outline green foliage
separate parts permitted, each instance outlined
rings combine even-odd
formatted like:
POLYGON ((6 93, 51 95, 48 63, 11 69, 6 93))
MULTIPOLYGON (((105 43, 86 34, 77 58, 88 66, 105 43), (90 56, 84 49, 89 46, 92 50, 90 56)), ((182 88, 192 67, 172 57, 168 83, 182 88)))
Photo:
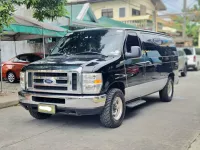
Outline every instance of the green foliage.
MULTIPOLYGON (((186 27, 186 34, 188 37, 192 37, 193 38, 193 42, 194 46, 197 46, 198 45, 198 41, 199 35, 200 24, 198 24, 200 21, 200 0, 198 0, 198 3, 197 4, 193 6, 193 8, 187 10, 187 11, 192 13, 192 15, 190 15, 186 16, 186 22, 187 20, 186 27)), ((174 27, 179 30, 182 30, 183 26, 182 27, 184 19, 182 16, 177 16, 174 20, 175 25, 174 27)))
POLYGON ((11 0, 0 0, 0 33, 4 32, 3 31, 3 27, 6 26, 7 26, 12 22, 12 18, 11 15, 15 10, 13 4, 11 0))
POLYGON ((186 26, 186 33, 188 37, 192 37, 193 38, 193 42, 194 46, 197 46, 198 45, 199 31, 200 28, 198 27, 200 26, 195 23, 188 23, 186 26))
POLYGON ((42 20, 47 19, 53 20, 59 17, 62 17, 67 15, 67 12, 65 8, 65 4, 68 2, 65 0, 25 0, 24 3, 27 7, 28 9, 31 8, 32 8, 34 12, 33 17, 40 21, 44 21, 42 20))
POLYGON ((14 5, 27 5, 25 6, 29 9, 32 8, 33 10, 33 17, 40 21, 42 21, 45 19, 49 19, 53 20, 59 17, 66 16, 67 12, 65 8, 65 4, 67 3, 67 0, 0 0, 0 34, 3 30, 4 25, 5 26, 9 26, 13 19, 11 15, 11 14, 15 12, 14 5))

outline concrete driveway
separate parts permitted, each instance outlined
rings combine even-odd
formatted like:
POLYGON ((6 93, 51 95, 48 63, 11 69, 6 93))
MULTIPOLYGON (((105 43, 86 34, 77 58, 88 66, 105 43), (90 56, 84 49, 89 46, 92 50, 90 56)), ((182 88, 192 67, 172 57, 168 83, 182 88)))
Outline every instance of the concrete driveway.
POLYGON ((49 119, 40 121, 34 119, 22 108, 20 106, 8 108, 0 110, 0 149, 7 150, 47 150, 63 149, 70 150, 125 150, 123 149, 132 150, 187 150, 194 141, 200 132, 200 72, 189 72, 187 78, 181 78, 179 84, 175 88, 175 95, 173 101, 170 103, 164 103, 159 101, 157 94, 152 95, 145 98, 149 102, 141 106, 133 109, 127 110, 125 120, 122 126, 116 129, 109 129, 105 128, 100 125, 98 116, 93 116, 77 117, 62 115, 63 114, 56 115, 49 119))

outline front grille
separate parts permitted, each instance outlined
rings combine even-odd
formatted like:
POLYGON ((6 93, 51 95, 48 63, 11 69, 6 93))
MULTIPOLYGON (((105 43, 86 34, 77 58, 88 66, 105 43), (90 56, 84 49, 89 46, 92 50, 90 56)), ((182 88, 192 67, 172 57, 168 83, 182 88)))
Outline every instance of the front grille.
POLYGON ((42 72, 36 72, 35 71, 34 76, 45 77, 67 77, 67 73, 56 73, 42 72))
POLYGON ((61 91, 65 90, 66 92, 67 88, 68 87, 63 87, 49 86, 34 86, 35 89, 46 90, 63 90, 61 91))
POLYGON ((77 90, 77 74, 76 73, 72 73, 72 90, 77 90))
POLYGON ((65 104, 65 99, 53 98, 39 97, 37 97, 33 96, 32 99, 33 101, 38 102, 48 103, 61 104, 65 104))
POLYGON ((79 74, 76 72, 65 72, 53 70, 44 71, 46 70, 42 71, 32 71, 28 72, 28 90, 31 91, 41 92, 56 93, 70 93, 68 94, 80 93, 80 86, 78 83, 79 78, 79 74))
POLYGON ((32 73, 30 72, 28 72, 28 87, 32 87, 33 82, 32 79, 32 73))

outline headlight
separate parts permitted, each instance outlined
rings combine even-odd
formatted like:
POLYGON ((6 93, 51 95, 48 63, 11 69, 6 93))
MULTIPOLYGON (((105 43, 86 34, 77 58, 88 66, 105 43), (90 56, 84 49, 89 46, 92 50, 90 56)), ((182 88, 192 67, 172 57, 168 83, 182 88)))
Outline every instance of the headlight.
POLYGON ((25 90, 25 72, 20 72, 20 85, 23 90, 25 90))
POLYGON ((86 94, 98 94, 100 91, 102 87, 103 82, 102 79, 102 74, 100 73, 84 73, 83 76, 83 93, 86 94))

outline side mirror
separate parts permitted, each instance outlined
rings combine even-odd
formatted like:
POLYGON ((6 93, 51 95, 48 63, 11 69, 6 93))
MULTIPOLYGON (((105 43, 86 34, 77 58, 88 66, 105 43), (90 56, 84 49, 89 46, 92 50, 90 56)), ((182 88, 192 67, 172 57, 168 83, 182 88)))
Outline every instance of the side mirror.
POLYGON ((138 46, 132 46, 131 48, 131 52, 130 53, 126 52, 125 55, 126 58, 137 58, 141 56, 141 48, 138 46))

